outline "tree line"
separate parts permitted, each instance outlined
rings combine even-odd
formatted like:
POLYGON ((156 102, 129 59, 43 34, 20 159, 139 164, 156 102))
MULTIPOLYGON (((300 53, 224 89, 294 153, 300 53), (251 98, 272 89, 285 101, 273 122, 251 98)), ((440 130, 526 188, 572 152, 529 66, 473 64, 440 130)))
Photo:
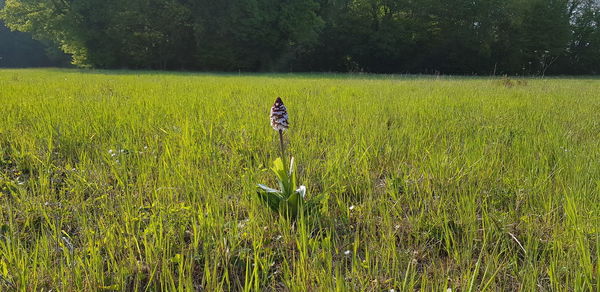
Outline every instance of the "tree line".
MULTIPOLYGON (((32 39, 31 34, 15 31, 10 31, 0 19, 0 68, 25 67, 38 67, 65 66, 69 64, 67 56, 59 50, 51 43, 32 39)), ((0 0, 1 5, 4 0, 0 0)))
POLYGON ((318 71, 395 73, 488 74, 600 74, 600 0, 127 0, 6 0, 0 18, 12 29, 30 33, 36 38, 53 44, 71 56, 73 64, 83 67, 105 68, 238 71, 318 71))

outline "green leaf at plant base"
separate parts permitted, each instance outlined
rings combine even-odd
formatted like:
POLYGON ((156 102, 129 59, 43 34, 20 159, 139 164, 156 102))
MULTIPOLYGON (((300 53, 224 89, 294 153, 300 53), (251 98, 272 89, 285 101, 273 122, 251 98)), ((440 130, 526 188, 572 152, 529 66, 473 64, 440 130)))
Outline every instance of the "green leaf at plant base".
MULTIPOLYGON (((285 215, 289 218, 296 219, 303 208, 302 206, 303 206, 304 201, 300 195, 299 193, 295 192, 284 202, 283 207, 284 209, 282 210, 285 215)), ((280 206, 281 208, 281 203, 280 206)))
POLYGON ((288 175, 290 179, 290 190, 296 190, 297 186, 296 181, 296 173, 294 169, 294 157, 291 157, 289 170, 288 175))
POLYGON ((281 193, 281 191, 271 188, 263 184, 258 184, 258 187, 264 191, 268 193, 281 193))
POLYGON ((273 163, 272 170, 276 175, 281 191, 285 198, 288 192, 289 186, 289 177, 286 172, 281 158, 277 158, 273 163))
POLYGON ((264 203, 274 212, 278 212, 280 203, 284 200, 278 192, 268 192, 259 190, 257 193, 260 200, 264 203))
POLYGON ((286 170, 282 158, 278 158, 273 162, 272 171, 276 174, 280 190, 274 189, 262 184, 258 184, 258 196, 270 209, 290 219, 296 219, 300 214, 300 212, 305 212, 306 208, 304 207, 306 203, 311 203, 311 205, 318 205, 318 203, 305 202, 306 192, 306 186, 301 186, 296 189, 296 176, 294 168, 294 158, 292 157, 289 165, 289 169, 286 170))

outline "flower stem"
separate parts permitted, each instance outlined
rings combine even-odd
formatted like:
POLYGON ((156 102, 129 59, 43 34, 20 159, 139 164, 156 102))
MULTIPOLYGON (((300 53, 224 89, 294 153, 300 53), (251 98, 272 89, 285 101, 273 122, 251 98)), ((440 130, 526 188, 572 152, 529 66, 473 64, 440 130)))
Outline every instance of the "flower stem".
POLYGON ((281 155, 281 159, 282 159, 284 166, 284 170, 286 165, 285 158, 284 146, 283 135, 283 130, 279 130, 280 145, 281 155))

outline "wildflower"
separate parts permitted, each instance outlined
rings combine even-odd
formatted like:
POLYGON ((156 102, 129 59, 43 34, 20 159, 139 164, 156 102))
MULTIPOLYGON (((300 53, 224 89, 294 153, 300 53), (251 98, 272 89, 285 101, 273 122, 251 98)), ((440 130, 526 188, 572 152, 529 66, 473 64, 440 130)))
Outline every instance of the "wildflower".
POLYGON ((288 129, 289 125, 288 116, 287 110, 280 97, 277 97, 275 102, 271 109, 270 114, 271 125, 273 129, 280 132, 288 129))
POLYGON ((349 250, 347 250, 343 253, 348 256, 349 254, 350 256, 351 251, 349 250))
MULTIPOLYGON (((281 159, 285 161, 285 157, 283 137, 283 131, 288 129, 289 126, 287 110, 280 97, 277 97, 275 102, 271 109, 270 113, 270 117, 271 125, 273 129, 279 132, 281 155, 281 159)), ((285 162, 284 163, 284 169, 285 167, 285 162)))
MULTIPOLYGON (((272 128, 278 132, 279 134, 281 156, 274 161, 272 171, 276 174, 280 189, 274 189, 262 184, 258 184, 258 195, 261 201, 268 206, 271 210, 280 214, 291 220, 296 220, 301 213, 307 214, 311 212, 316 212, 317 203, 319 203, 323 196, 319 196, 306 200, 306 196, 307 188, 301 184, 298 188, 294 167, 294 157, 289 160, 289 167, 287 167, 283 136, 283 131, 288 129, 289 125, 287 110, 280 97, 277 98, 270 111, 270 121, 272 128)), ((275 240, 281 240, 283 236, 278 236, 275 240)))
POLYGON ((295 191, 300 194, 303 199, 305 198, 306 194, 306 187, 303 185, 302 185, 295 191))

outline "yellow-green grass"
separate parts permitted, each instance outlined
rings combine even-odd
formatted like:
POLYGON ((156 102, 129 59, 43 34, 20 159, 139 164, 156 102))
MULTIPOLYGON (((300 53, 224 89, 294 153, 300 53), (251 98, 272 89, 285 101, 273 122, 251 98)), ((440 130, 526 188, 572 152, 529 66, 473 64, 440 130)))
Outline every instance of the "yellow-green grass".
POLYGON ((218 290, 347 291, 417 290, 440 291, 450 288, 461 291, 551 290, 600 291, 600 78, 523 79, 353 75, 225 74, 52 70, 0 70, 0 291, 95 291, 99 290, 152 291, 218 290), (278 154, 278 134, 269 127, 268 110, 277 96, 281 96, 289 110, 291 127, 286 133, 287 151, 296 158, 299 182, 308 186, 308 196, 328 195, 319 218, 293 224, 275 215, 256 199, 256 183, 275 185, 274 177, 267 169, 278 154))

